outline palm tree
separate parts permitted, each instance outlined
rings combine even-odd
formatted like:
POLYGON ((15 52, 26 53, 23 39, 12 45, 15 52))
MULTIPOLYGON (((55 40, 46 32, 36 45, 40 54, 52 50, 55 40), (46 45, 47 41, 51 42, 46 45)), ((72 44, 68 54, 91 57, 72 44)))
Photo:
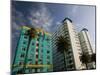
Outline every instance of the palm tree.
POLYGON ((96 67, 96 54, 94 52, 91 56, 91 62, 94 62, 96 67))
POLYGON ((91 56, 91 60, 92 62, 96 62, 96 54, 94 52, 91 56))
POLYGON ((34 27, 30 29, 24 34, 30 37, 28 38, 30 39, 35 38, 37 33, 36 29, 34 27))
POLYGON ((57 50, 61 52, 62 53, 64 53, 64 61, 67 68, 66 61, 66 52, 68 52, 68 47, 69 45, 67 39, 66 40, 63 36, 59 36, 57 39, 57 43, 56 41, 57 46, 57 50))
POLYGON ((86 65, 86 69, 88 69, 88 64, 90 61, 90 55, 87 53, 85 53, 83 52, 80 57, 80 59, 83 65, 84 63, 86 65))

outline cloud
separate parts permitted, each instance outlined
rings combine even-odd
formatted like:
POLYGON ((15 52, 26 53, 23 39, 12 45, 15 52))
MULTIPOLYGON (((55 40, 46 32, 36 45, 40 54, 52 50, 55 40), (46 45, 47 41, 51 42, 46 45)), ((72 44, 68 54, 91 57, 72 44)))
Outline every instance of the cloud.
POLYGON ((35 7, 31 5, 31 6, 28 10, 24 10, 29 12, 27 16, 26 15, 24 16, 23 12, 19 11, 15 8, 15 5, 12 9, 12 38, 14 39, 18 39, 20 31, 20 27, 24 25, 27 25, 31 27, 41 28, 41 27, 46 31, 50 32, 51 31, 50 28, 53 24, 53 18, 51 16, 50 12, 44 4, 39 5, 39 8, 35 9, 34 10, 35 7))
POLYGON ((20 27, 26 24, 25 23, 25 22, 23 18, 24 18, 24 15, 13 7, 12 10, 12 24, 11 22, 12 30, 12 40, 14 40, 18 38, 19 37, 20 27))
POLYGON ((57 20, 56 25, 61 25, 62 24, 59 20, 58 22, 57 20))
POLYGON ((12 28, 15 30, 19 30, 20 27, 19 26, 16 22, 12 22, 12 28))
POLYGON ((46 31, 50 31, 50 26, 52 26, 53 18, 52 18, 50 13, 48 9, 47 9, 45 5, 41 4, 43 5, 40 5, 40 9, 36 10, 35 10, 31 8, 30 10, 30 14, 27 18, 29 19, 31 25, 37 27, 41 27, 46 31))
POLYGON ((70 18, 74 18, 78 16, 77 15, 79 12, 79 6, 77 5, 68 5, 70 6, 65 6, 66 12, 65 10, 66 15, 70 18))
POLYGON ((72 9, 72 13, 75 14, 76 14, 79 7, 80 6, 75 5, 77 6, 73 6, 72 9))

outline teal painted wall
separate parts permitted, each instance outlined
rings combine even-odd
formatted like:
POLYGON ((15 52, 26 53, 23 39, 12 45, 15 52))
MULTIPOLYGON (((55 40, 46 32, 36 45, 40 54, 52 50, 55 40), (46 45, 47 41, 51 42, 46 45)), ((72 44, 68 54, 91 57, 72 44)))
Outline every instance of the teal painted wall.
POLYGON ((23 69, 23 66, 22 65, 24 64, 26 52, 28 44, 29 38, 30 37, 23 34, 28 30, 22 29, 21 33, 20 34, 20 38, 18 42, 18 44, 16 50, 16 54, 14 55, 16 55, 14 60, 13 67, 13 71, 17 71, 23 69), (24 54, 24 57, 22 59, 21 55, 24 54), (25 39, 25 37, 26 37, 26 38, 25 39))
POLYGON ((17 65, 18 66, 14 66, 12 71, 15 72, 19 71, 17 70, 21 70, 25 73, 29 73, 40 72, 48 72, 53 71, 52 67, 48 67, 45 65, 50 65, 54 64, 52 62, 52 53, 51 40, 51 36, 42 31, 37 32, 37 36, 36 37, 31 39, 29 43, 29 35, 25 35, 25 33, 26 33, 28 29, 26 28, 22 28, 20 35, 20 38, 18 42, 18 47, 17 45, 15 56, 13 65, 17 65), (38 68, 31 66, 33 67, 27 67, 27 65, 36 65, 36 66, 39 65, 44 65, 44 67, 38 67, 38 68), (21 57, 21 56, 23 53, 25 57, 21 57), (37 51, 37 56, 39 57, 36 57, 36 53, 37 51), (36 63, 36 58, 37 60, 37 65, 36 63), (21 64, 23 65, 25 66, 21 66, 21 64), (38 40, 38 45, 37 43, 38 40))

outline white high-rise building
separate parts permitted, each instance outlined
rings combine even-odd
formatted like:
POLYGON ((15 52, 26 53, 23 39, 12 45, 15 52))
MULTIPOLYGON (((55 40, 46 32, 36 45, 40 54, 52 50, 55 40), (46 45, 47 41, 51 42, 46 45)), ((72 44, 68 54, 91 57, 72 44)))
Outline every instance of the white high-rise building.
MULTIPOLYGON (((90 36, 88 32, 88 29, 84 28, 79 32, 79 38, 82 50, 82 52, 86 53, 90 55, 94 54, 93 53, 93 48, 92 44, 90 40, 90 36)), ((88 68, 90 69, 96 66, 92 64, 94 63, 92 62, 90 63, 88 63, 88 68)))
POLYGON ((53 41, 52 40, 53 44, 52 42, 53 50, 53 56, 54 60, 53 58, 54 64, 54 71, 67 70, 79 70, 83 68, 82 63, 80 60, 80 53, 82 53, 82 52, 78 36, 78 33, 76 31, 72 22, 69 18, 65 18, 62 23, 63 24, 59 26, 56 31, 52 36, 53 41), (70 44, 68 48, 68 52, 64 53, 61 53, 57 51, 57 47, 56 43, 53 43, 56 42, 57 37, 60 37, 58 36, 63 36, 69 44, 70 44), (63 59, 64 55, 65 57, 65 59, 63 59), (64 61, 65 60, 65 63, 64 61))
POLYGON ((82 49, 82 51, 90 54, 93 54, 93 50, 91 41, 90 40, 90 36, 87 29, 85 28, 83 28, 79 33, 79 38, 82 49))

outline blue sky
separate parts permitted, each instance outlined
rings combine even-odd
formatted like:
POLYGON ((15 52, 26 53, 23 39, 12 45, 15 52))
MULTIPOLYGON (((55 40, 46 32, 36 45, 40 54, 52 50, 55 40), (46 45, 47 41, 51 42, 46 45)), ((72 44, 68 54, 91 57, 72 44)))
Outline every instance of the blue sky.
POLYGON ((79 31, 84 27, 88 29, 90 34, 90 35, 93 45, 95 45, 95 6, 91 6, 85 5, 87 6, 82 5, 78 5, 64 4, 51 3, 47 3, 31 2, 27 2, 17 1, 13 1, 12 4, 12 52, 16 51, 15 50, 19 35, 20 31, 20 26, 26 25, 24 26, 29 26, 34 27, 32 26, 39 27, 43 27, 45 31, 47 31, 51 33, 53 33, 56 29, 57 26, 61 24, 62 20, 66 17, 70 18, 73 22, 73 24, 74 24, 77 31, 79 31))

